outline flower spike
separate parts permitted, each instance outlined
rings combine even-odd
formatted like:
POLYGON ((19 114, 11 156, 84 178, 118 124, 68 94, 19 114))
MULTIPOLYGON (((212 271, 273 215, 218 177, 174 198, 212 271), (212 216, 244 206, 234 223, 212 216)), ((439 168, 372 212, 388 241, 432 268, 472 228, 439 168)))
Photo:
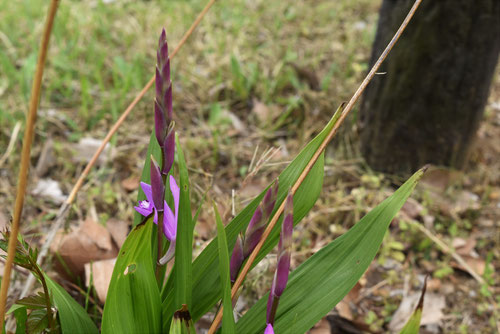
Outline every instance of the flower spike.
POLYGON ((290 190, 286 199, 284 211, 284 217, 282 225, 282 229, 278 246, 278 260, 277 267, 272 284, 267 306, 267 314, 266 319, 268 324, 274 324, 274 320, 280 298, 286 286, 288 279, 290 267, 293 226, 293 196, 290 190))

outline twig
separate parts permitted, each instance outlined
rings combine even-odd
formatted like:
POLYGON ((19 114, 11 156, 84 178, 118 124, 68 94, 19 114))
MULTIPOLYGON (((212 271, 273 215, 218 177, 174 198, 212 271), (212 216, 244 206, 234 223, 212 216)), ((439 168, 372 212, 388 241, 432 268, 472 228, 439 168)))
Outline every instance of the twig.
MULTIPOLYGON (((100 155, 104 149, 106 144, 110 141, 112 137, 133 109, 151 87, 156 79, 154 75, 138 94, 116 122, 111 128, 87 165, 79 177, 72 189, 69 196, 60 208, 55 221, 52 225, 51 229, 48 234, 47 238, 40 251, 37 262, 40 264, 44 259, 57 232, 61 227, 72 204, 75 198, 77 193, 81 188, 84 181, 100 155)), ((217 0, 210 0, 195 20, 191 26, 186 32, 175 49, 170 56, 171 60, 175 56, 199 24, 208 11, 217 0)), ((22 298, 27 295, 31 289, 35 281, 30 277, 26 283, 21 295, 22 298)))
POLYGON ((411 224, 416 227, 422 232, 437 245, 441 250, 450 255, 480 284, 486 284, 483 278, 471 267, 467 263, 464 259, 444 242, 441 240, 425 227, 417 222, 413 221, 410 221, 411 224))
POLYGON ((46 59, 49 41, 59 1, 60 0, 52 0, 48 12, 43 35, 41 42, 39 55, 32 87, 32 91, 23 142, 20 171, 18 177, 17 193, 10 236, 9 240, 7 257, 5 265, 0 294, 0 328, 4 327, 5 314, 8 289, 10 284, 10 279, 13 262, 15 256, 20 222, 24 201, 27 183, 30 158, 31 147, 34 135, 34 128, 36 120, 38 105, 40 97, 40 91, 44 67, 46 59))
POLYGON ((14 127, 12 133, 9 143, 5 152, 0 159, 0 167, 2 166, 4 162, 5 162, 12 151, 14 147, 15 143, 21 127, 21 122, 17 122, 14 127))
MULTIPOLYGON (((442 251, 452 256, 478 283, 484 286, 494 295, 486 281, 456 252, 444 242, 436 236, 428 229, 414 220, 408 221, 414 226, 415 226, 437 245, 442 251)), ((493 307, 494 318, 496 319, 500 319, 498 315, 499 311, 498 305, 494 298, 490 296, 488 298, 490 302, 493 307)), ((497 332, 500 333, 500 321, 498 320, 496 322, 497 332)))
MULTIPOLYGON (((339 128, 365 89, 368 84, 372 79, 382 63, 385 59, 407 26, 422 0, 416 0, 400 27, 359 87, 350 100, 337 121, 332 128, 302 172, 297 180, 294 184, 291 190, 293 195, 295 193, 318 159, 328 144, 337 132, 339 128)), ((273 216, 257 245, 250 255, 233 286, 231 293, 233 300, 236 295, 254 261, 278 220, 284 209, 285 201, 283 201, 278 209, 273 216)), ((214 334, 221 321, 222 317, 223 307, 221 307, 214 320, 208 332, 210 334, 214 334)))

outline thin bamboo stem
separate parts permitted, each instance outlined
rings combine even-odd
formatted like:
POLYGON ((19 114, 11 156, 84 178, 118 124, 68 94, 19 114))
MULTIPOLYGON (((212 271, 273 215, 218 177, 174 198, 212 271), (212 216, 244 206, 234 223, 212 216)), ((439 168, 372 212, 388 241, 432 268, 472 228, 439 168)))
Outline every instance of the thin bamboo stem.
POLYGON ((45 25, 38 58, 32 89, 23 142, 21 158, 21 164, 18 177, 17 193, 14 210, 11 230, 8 247, 8 251, 0 293, 0 328, 3 328, 5 317, 6 306, 8 290, 10 283, 10 279, 13 262, 15 255, 20 222, 24 201, 27 183, 31 149, 34 135, 34 129, 40 97, 41 85, 50 37, 59 2, 59 0, 52 0, 50 4, 45 25))
MULTIPOLYGON (((392 49, 414 15, 422 0, 416 0, 400 27, 361 84, 349 101, 338 120, 318 148, 292 187, 291 191, 294 195, 328 144, 338 131, 338 129, 354 106, 357 101, 369 83, 374 77, 380 66, 392 49)), ((254 261, 278 220, 284 209, 285 201, 283 201, 277 211, 276 211, 257 245, 250 255, 245 265, 241 271, 234 284, 231 293, 233 299, 235 297, 254 261)), ((214 334, 222 319, 223 307, 221 307, 214 320, 207 334, 214 334)))

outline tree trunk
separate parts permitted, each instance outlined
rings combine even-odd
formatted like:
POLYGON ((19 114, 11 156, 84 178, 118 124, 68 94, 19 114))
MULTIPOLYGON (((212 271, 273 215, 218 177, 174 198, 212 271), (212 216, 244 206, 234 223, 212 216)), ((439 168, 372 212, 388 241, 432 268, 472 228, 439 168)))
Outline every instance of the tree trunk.
MULTIPOLYGON (((428 163, 462 168, 467 159, 468 152, 483 114, 500 49, 500 0, 424 0, 414 18, 393 50, 365 92, 360 110, 361 150, 368 164, 374 169, 395 174, 408 174, 428 163)), ((381 53, 402 21, 414 0, 384 0, 380 12, 380 17, 371 60, 372 64, 381 53)))

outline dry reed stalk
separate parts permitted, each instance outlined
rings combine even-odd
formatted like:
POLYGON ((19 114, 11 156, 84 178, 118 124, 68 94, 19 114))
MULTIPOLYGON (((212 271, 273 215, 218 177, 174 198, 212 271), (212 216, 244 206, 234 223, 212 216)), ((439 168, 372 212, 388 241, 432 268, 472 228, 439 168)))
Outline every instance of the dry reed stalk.
MULTIPOLYGON (((335 135, 339 128, 371 80, 372 80, 380 66, 392 49, 406 28, 420 4, 422 0, 416 0, 400 27, 361 84, 357 90, 351 98, 337 121, 306 166, 293 186, 291 190, 293 195, 295 193, 318 159, 325 149, 328 144, 335 135)), ((269 223, 259 242, 248 258, 248 260, 240 273, 232 288, 231 294, 233 301, 249 270, 267 238, 276 224, 284 209, 285 201, 283 201, 269 223)), ((218 312, 208 332, 210 334, 215 333, 222 319, 223 306, 218 312)))
POLYGON ((32 86, 29 108, 23 142, 21 157, 21 163, 18 178, 17 192, 8 247, 8 251, 0 293, 0 328, 3 328, 5 317, 8 288, 10 284, 10 279, 13 262, 15 256, 20 222, 24 201, 27 184, 31 150, 34 134, 34 129, 40 97, 42 77, 50 38, 53 25, 59 2, 59 0, 52 0, 50 4, 42 38, 40 48, 36 69, 32 86))

